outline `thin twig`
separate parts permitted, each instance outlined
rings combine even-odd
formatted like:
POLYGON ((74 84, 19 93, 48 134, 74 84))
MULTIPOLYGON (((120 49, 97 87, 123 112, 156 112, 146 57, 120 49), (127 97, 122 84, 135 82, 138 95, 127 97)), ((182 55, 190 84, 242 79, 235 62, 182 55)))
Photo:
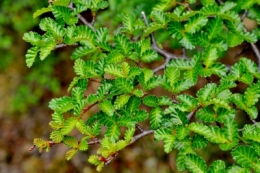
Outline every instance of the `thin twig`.
POLYGON ((190 120, 195 113, 195 110, 194 112, 190 112, 186 117, 190 120))
POLYGON ((61 48, 69 46, 77 46, 79 44, 76 43, 71 45, 67 45, 63 43, 61 44, 59 44, 55 46, 55 49, 61 48))
MULTIPOLYGON (((156 51, 166 59, 175 59, 179 58, 179 57, 160 48, 156 42, 155 38, 153 33, 150 34, 150 35, 152 47, 152 49, 156 51)), ((142 11, 141 13, 144 21, 147 27, 149 27, 149 24, 145 13, 142 11)))
POLYGON ((223 4, 222 0, 218 0, 216 1, 220 4, 219 5, 223 4))
POLYGON ((103 165, 107 165, 114 159, 118 156, 118 153, 116 153, 112 155, 107 158, 105 164, 103 165))
MULTIPOLYGON (((257 44, 251 43, 249 44, 251 45, 253 52, 254 52, 257 59, 258 66, 258 70, 260 73, 260 54, 259 50, 256 45, 257 44)), ((241 21, 244 21, 242 20, 246 17, 247 13, 247 9, 241 17, 241 21)), ((244 27, 244 31, 247 32, 248 32, 246 28, 247 27, 244 27)))
MULTIPOLYGON (((78 14, 77 16, 81 22, 89 27, 94 31, 96 30, 93 25, 86 20, 85 19, 81 14, 78 14)), ((71 1, 68 7, 71 9, 73 9, 73 2, 71 1)))
POLYGON ((137 123, 136 126, 141 132, 144 132, 144 128, 143 130, 137 123))
POLYGON ((83 109, 82 113, 80 114, 83 115, 90 109, 98 103, 99 102, 96 102, 83 109))
POLYGON ((146 130, 148 131, 143 131, 143 132, 133 137, 129 144, 130 145, 135 142, 139 139, 143 137, 154 133, 154 130, 146 130))
POLYGON ((89 27, 94 31, 96 31, 96 30, 93 25, 86 20, 85 19, 81 14, 78 14, 77 16, 81 22, 89 27))
POLYGON ((167 67, 166 66, 168 63, 170 59, 166 59, 164 63, 165 64, 161 64, 163 65, 156 67, 158 68, 153 69, 154 74, 155 73, 161 70, 163 70, 167 67))
POLYGON ((242 18, 240 18, 242 22, 246 16, 248 12, 248 10, 245 10, 245 11, 241 17, 242 18))

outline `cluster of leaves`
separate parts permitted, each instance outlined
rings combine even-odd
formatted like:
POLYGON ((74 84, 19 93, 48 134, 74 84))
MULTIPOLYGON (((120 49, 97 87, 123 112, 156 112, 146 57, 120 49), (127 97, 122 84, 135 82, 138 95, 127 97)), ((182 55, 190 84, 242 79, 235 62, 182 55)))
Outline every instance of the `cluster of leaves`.
MULTIPOLYGON (((188 170, 195 173, 214 172, 248 172, 252 169, 259 173, 260 169, 260 124, 246 124, 241 131, 235 119, 238 108, 248 114, 248 119, 256 120, 258 113, 256 105, 260 97, 260 74, 257 66, 253 61, 246 58, 242 58, 230 68, 217 61, 228 48, 236 46, 245 41, 252 43, 257 41, 257 30, 250 32, 245 31, 243 24, 240 20, 239 13, 244 10, 254 10, 258 1, 240 1, 236 3, 228 1, 220 5, 211 0, 203 0, 200 5, 191 0, 185 3, 164 1, 156 5, 150 15, 152 21, 149 27, 134 14, 126 14, 122 19, 123 25, 114 36, 114 41, 108 41, 109 29, 101 27, 97 29, 84 25, 78 25, 78 15, 83 11, 89 9, 94 12, 107 7, 107 2, 100 0, 73 0, 72 6, 69 0, 56 0, 47 8, 41 9, 35 13, 35 17, 49 11, 53 13, 54 18, 43 18, 40 23, 40 28, 46 32, 42 35, 35 32, 29 32, 24 35, 23 39, 33 45, 26 54, 26 61, 28 68, 32 66, 38 54, 41 60, 45 59, 56 46, 61 44, 78 46, 71 55, 71 59, 75 60, 74 69, 76 76, 70 84, 68 91, 71 91, 71 95, 53 99, 48 106, 54 111, 50 125, 53 130, 49 138, 55 143, 63 143, 71 148, 66 154, 66 159, 71 159, 78 150, 83 151, 87 150, 89 145, 95 143, 102 144, 96 154, 89 157, 89 162, 97 166, 97 170, 101 170, 117 153, 135 140, 135 125, 148 119, 156 140, 164 140, 164 151, 168 153, 175 149, 179 151, 176 159, 178 170, 188 170), (164 74, 158 75, 142 65, 161 60, 164 50, 159 48, 153 49, 156 43, 148 37, 159 29, 166 31, 186 49, 196 49, 195 54, 190 58, 180 58, 173 56, 164 68, 164 74), (223 160, 216 160, 207 168, 206 162, 197 154, 196 149, 204 149, 208 143, 218 144, 221 150, 226 151, 231 150, 231 155, 237 163, 227 168, 223 160), (182 93, 198 83, 199 77, 207 78, 213 75, 218 76, 220 80, 216 83, 210 82, 198 90, 195 96, 182 93), (160 86, 170 93, 170 96, 157 96, 146 93, 160 86), (92 81, 100 83, 96 92, 85 97, 84 92, 92 81), (83 119, 83 114, 96 104, 101 109, 86 120, 83 119), (243 83, 249 86, 243 93, 233 93, 232 89, 236 88, 239 83, 243 83), (76 128, 82 135, 81 140, 69 134, 76 128), (100 129, 102 125, 107 127, 103 135, 100 129), (147 106, 149 111, 141 109, 141 105, 147 106), (103 136, 102 140, 98 139, 103 136)), ((34 144, 41 150, 50 148, 49 142, 35 138, 34 144)), ((251 18, 257 20, 257 15, 252 13, 251 18)))

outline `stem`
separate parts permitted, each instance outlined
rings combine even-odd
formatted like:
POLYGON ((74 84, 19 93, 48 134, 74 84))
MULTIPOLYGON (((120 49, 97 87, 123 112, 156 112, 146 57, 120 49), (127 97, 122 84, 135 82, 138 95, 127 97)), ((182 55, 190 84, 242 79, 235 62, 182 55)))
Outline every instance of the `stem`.
POLYGON ((133 137, 129 144, 130 145, 135 142, 139 139, 143 137, 154 133, 154 130, 146 130, 148 131, 143 131, 143 132, 133 137))

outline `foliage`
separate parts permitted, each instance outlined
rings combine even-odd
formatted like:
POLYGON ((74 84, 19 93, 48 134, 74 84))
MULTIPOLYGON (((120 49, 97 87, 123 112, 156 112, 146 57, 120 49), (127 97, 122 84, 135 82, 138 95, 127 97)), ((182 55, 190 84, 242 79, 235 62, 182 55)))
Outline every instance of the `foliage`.
MULTIPOLYGON (((260 172, 259 151, 259 126, 256 120, 258 116, 257 103, 260 96, 260 75, 258 66, 251 60, 244 57, 230 67, 220 62, 221 55, 229 49, 245 42, 254 44, 257 40, 256 31, 248 32, 241 21, 240 16, 246 10, 251 10, 260 4, 258 1, 251 1, 246 3, 241 1, 234 2, 228 1, 220 5, 210 0, 204 0, 199 3, 190 0, 186 2, 164 1, 155 4, 150 14, 151 23, 147 21, 145 13, 142 13, 143 20, 139 20, 138 14, 132 13, 121 17, 123 25, 115 33, 111 33, 109 28, 102 27, 96 28, 93 23, 82 20, 81 11, 91 10, 93 20, 98 10, 108 7, 107 1, 99 0, 73 0, 71 5, 68 0, 55 0, 47 7, 36 12, 34 18, 46 12, 52 12, 54 17, 45 17, 41 19, 39 26, 44 31, 43 35, 31 31, 24 34, 23 39, 33 46, 26 52, 26 65, 31 67, 36 59, 45 60, 52 51, 61 46, 77 46, 70 58, 74 61, 74 70, 76 75, 69 86, 70 96, 52 99, 49 106, 54 112, 50 124, 53 130, 49 138, 55 143, 63 143, 71 149, 64 155, 67 160, 71 159, 78 151, 86 151, 91 144, 100 143, 101 145, 96 154, 89 157, 88 161, 97 166, 98 171, 113 160, 120 151, 140 138, 153 133, 156 141, 164 140, 164 149, 167 154, 174 149, 178 151, 176 162, 179 171, 187 170, 191 172, 247 172, 251 169, 260 172), (224 161, 216 160, 208 167, 206 163, 196 150, 205 148, 209 142, 215 144, 223 151, 230 151, 235 163, 227 168, 224 161), (158 31, 166 32, 175 40, 185 49, 194 51, 190 57, 173 55, 159 47, 153 34, 158 31), (239 109, 245 112, 253 124, 246 124, 240 130, 236 118, 239 109), (186 93, 199 82, 200 78, 207 78, 209 83, 200 88, 193 96, 186 93), (151 129, 146 131, 142 129, 140 134, 136 135, 135 127, 141 128, 137 124, 146 120, 149 122, 151 129), (96 82, 100 85, 95 92, 86 96, 84 93, 91 82, 96 82), (158 61, 164 58, 166 62, 157 69, 151 70, 144 65, 158 61), (162 87, 169 95, 158 96, 150 94, 150 90, 162 87), (84 115, 92 106, 98 106, 100 110, 85 120, 84 115), (234 89, 241 83, 247 86, 244 92, 235 93, 234 89), (74 137, 71 133, 75 128, 82 134, 82 138, 74 137), (103 125, 107 128, 104 133, 100 130, 103 125), (211 81, 212 76, 217 76, 216 82, 211 81), (80 25, 78 19, 82 21, 85 25, 80 25), (155 73, 163 69, 163 74, 155 73)), ((49 142, 36 138, 33 143, 42 151, 51 147, 49 142)), ((257 21, 257 15, 251 14, 251 18, 257 21)))

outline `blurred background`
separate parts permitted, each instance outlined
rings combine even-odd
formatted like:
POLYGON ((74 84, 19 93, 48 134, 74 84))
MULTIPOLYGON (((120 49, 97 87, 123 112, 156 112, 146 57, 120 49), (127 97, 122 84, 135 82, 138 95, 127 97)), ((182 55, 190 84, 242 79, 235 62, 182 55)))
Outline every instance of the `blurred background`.
MULTIPOLYGON (((94 167, 87 162, 88 157, 91 153, 95 153, 97 148, 93 146, 86 152, 80 152, 70 161, 65 160, 64 155, 68 148, 63 145, 57 145, 52 147, 50 152, 39 153, 36 149, 31 152, 27 151, 32 145, 33 139, 38 137, 48 140, 51 130, 48 124, 51 118, 52 111, 48 107, 48 102, 53 98, 68 95, 67 88, 74 76, 73 67, 73 61, 69 59, 73 48, 64 48, 57 50, 42 62, 37 61, 29 70, 25 63, 25 54, 30 45, 23 41, 22 37, 24 33, 31 30, 40 32, 38 25, 40 18, 33 19, 32 14, 38 9, 48 6, 48 0, 39 1, 31 0, 0 0, 0 173, 92 173, 96 172, 94 167)), ((176 153, 174 151, 169 154, 165 154, 163 150, 163 143, 154 141, 152 136, 147 136, 120 152, 117 158, 104 168, 102 172, 116 172, 120 173, 141 172, 158 173, 177 172, 175 162, 176 153)), ((152 0, 146 3, 142 0, 109 0, 109 8, 98 13, 95 26, 107 26, 113 34, 120 25, 120 16, 130 12, 138 14, 143 10, 148 14, 156 0, 152 0)), ((254 60, 254 55, 249 46, 245 43, 230 50, 224 54, 223 62, 231 65, 238 60, 240 56, 247 56, 254 60)), ((211 162, 217 159, 226 159, 228 163, 233 163, 228 152, 219 152, 219 147, 209 144, 205 151, 198 151, 203 158, 211 162)), ((174 53, 181 54, 181 47, 174 41, 167 41, 169 34, 162 32, 157 34, 158 42, 163 43, 164 48, 171 51, 176 50, 174 53)), ((256 25, 254 21, 245 19, 247 27, 252 28, 256 25)), ((206 80, 200 80, 199 84, 194 88, 195 92, 199 87, 207 82, 206 80)), ((90 19, 90 13, 88 12, 82 14, 86 19, 90 19)), ((145 130, 150 127, 146 124, 141 125, 145 130)), ((245 118, 240 118, 239 121, 245 122, 245 118)), ((158 64, 152 64, 151 68, 158 66, 158 64)), ((160 89, 154 92, 162 92, 160 89)), ((96 112, 95 108, 90 111, 96 112)), ((187 52, 189 55, 193 52, 187 52)))

